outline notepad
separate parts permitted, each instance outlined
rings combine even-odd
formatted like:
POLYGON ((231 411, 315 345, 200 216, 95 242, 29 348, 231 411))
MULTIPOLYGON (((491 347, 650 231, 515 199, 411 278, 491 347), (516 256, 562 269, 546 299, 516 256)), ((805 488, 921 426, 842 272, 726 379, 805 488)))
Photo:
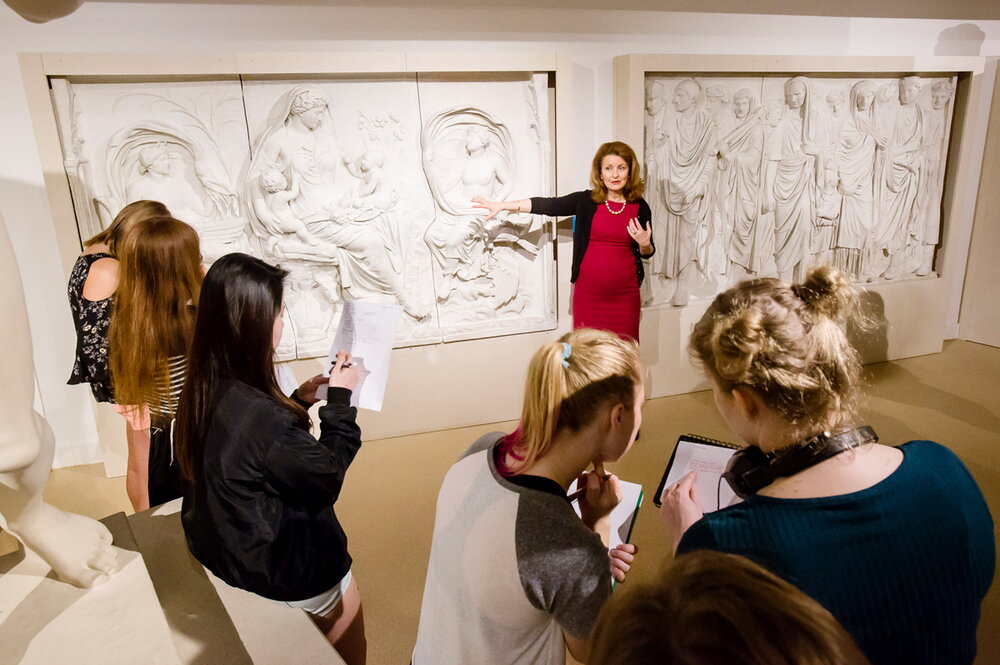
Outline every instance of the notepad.
POLYGON ((691 434, 683 434, 679 438, 654 496, 654 504, 660 506, 660 497, 665 487, 678 481, 693 470, 697 471, 696 490, 703 512, 713 512, 741 501, 722 477, 729 460, 738 449, 735 444, 691 434))

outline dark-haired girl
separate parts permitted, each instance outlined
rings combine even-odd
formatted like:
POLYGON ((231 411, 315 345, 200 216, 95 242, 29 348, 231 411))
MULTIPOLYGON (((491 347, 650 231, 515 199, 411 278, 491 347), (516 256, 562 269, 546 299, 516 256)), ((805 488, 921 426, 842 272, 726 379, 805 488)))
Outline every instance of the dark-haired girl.
POLYGON ((608 330, 624 338, 638 340, 641 302, 639 289, 644 277, 643 260, 653 256, 651 208, 642 197, 644 189, 639 163, 633 151, 627 144, 618 141, 602 144, 594 156, 591 167, 591 189, 553 198, 536 197, 513 201, 493 202, 477 197, 473 199, 474 207, 488 210, 487 221, 503 211, 559 216, 574 216, 572 273, 574 329, 585 327, 608 330))
POLYGON ((873 665, 970 664, 974 661, 980 605, 994 575, 995 549, 992 518, 980 490, 964 465, 947 447, 928 441, 911 441, 896 448, 867 441, 856 428, 861 371, 859 356, 846 337, 845 324, 857 315, 859 294, 849 280, 833 267, 812 268, 803 284, 790 285, 775 279, 757 279, 741 283, 718 296, 693 330, 689 348, 712 382, 716 406, 736 435, 766 461, 754 468, 773 468, 831 438, 854 445, 814 464, 794 469, 749 493, 744 502, 703 516, 690 475, 663 490, 663 515, 680 553, 706 548, 746 556, 795 585, 825 606, 853 637, 873 665))
POLYGON ((177 420, 176 438, 177 458, 185 481, 182 521, 189 547, 196 558, 226 583, 305 610, 349 665, 365 663, 366 649, 360 593, 352 577, 346 537, 332 507, 339 495, 346 470, 362 444, 350 396, 360 376, 348 353, 340 352, 329 376, 328 402, 319 409, 320 440, 311 435, 307 407, 316 401, 316 387, 327 380, 321 376, 308 380, 289 399, 280 390, 274 376, 273 352, 281 337, 285 271, 244 254, 229 254, 216 261, 205 277, 177 420))

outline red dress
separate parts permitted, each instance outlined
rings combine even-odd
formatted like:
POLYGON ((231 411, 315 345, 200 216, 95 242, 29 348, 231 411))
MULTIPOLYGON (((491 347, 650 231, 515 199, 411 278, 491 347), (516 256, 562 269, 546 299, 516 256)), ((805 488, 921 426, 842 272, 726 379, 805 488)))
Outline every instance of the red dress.
MULTIPOLYGON (((632 240, 627 230, 629 220, 638 217, 639 203, 628 203, 621 214, 612 214, 604 203, 598 205, 593 218, 590 236, 573 293, 573 306, 574 328, 588 327, 607 330, 627 339, 639 340, 640 293, 632 240)), ((616 210, 623 204, 611 202, 612 208, 616 210)))

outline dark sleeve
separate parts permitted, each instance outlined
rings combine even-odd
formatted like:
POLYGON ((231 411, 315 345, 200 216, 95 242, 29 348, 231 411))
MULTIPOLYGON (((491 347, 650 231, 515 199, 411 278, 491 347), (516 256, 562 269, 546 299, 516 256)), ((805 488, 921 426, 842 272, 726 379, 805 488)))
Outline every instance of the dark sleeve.
POLYGON ((703 518, 690 527, 683 535, 677 548, 676 555, 680 555, 695 550, 718 550, 718 545, 711 527, 706 519, 703 518))
POLYGON ((540 497, 528 494, 521 497, 517 517, 515 545, 520 580, 528 600, 533 606, 550 614, 567 634, 579 638, 587 638, 601 609, 611 594, 611 575, 608 551, 598 535, 587 529, 562 499, 548 495, 540 497), (559 504, 552 510, 553 500, 563 502, 559 504))
POLYGON ((589 199, 589 192, 583 191, 581 192, 576 192, 560 197, 531 197, 531 213, 558 217, 562 217, 576 215, 581 198, 581 194, 589 199))
POLYGON ((355 421, 357 410, 349 405, 350 391, 343 388, 329 388, 328 403, 319 409, 321 435, 318 441, 308 432, 289 422, 269 450, 265 458, 266 472, 278 490, 284 495, 296 497, 305 504, 332 505, 337 499, 343 484, 346 470, 353 460, 361 445, 361 432, 355 421))
MULTIPOLYGON (((644 229, 648 227, 652 228, 651 208, 644 199, 640 199, 639 206, 639 220, 640 224, 644 229)), ((645 259, 654 255, 656 251, 655 243, 651 234, 650 239, 650 244, 653 248, 653 251, 647 255, 642 255, 640 256, 645 259)))

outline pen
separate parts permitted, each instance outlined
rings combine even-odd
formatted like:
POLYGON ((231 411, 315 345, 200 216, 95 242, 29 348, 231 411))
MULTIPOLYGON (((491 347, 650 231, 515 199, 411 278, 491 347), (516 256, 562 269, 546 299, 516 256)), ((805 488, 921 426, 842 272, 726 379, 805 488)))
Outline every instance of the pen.
MULTIPOLYGON (((568 495, 568 500, 572 502, 576 501, 585 494, 586 490, 586 486, 579 489, 568 495)), ((601 477, 602 481, 607 481, 611 476, 610 474, 606 474, 601 477)))

